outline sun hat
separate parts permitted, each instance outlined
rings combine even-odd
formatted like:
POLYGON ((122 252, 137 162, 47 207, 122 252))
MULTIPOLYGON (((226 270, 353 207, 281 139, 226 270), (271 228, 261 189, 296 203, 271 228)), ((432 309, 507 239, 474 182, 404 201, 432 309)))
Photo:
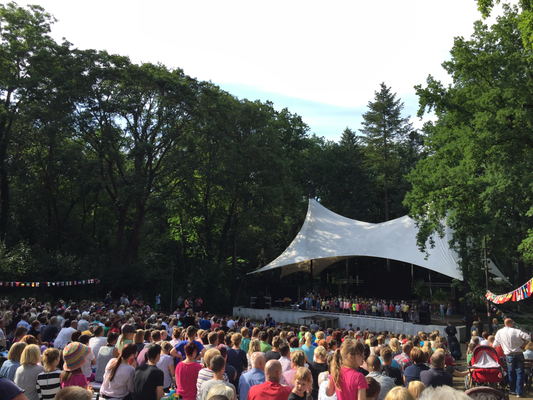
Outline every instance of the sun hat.
POLYGON ((90 348, 78 342, 71 342, 65 347, 63 351, 64 365, 64 370, 69 371, 73 371, 81 367, 84 363, 88 355, 90 348))

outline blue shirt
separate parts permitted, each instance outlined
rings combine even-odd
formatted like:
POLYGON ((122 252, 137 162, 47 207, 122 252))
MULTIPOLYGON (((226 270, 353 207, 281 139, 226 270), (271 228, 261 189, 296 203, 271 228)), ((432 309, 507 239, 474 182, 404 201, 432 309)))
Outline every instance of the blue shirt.
MULTIPOLYGON (((180 353, 183 357, 185 359, 186 357, 184 348, 187 343, 189 343, 189 341, 187 340, 183 340, 185 341, 182 341, 175 346, 176 351, 180 353)), ((195 345, 196 343, 197 349, 197 355, 201 354, 200 353, 204 348, 203 344, 200 342, 196 340, 194 340, 195 345)))
MULTIPOLYGON (((401 372, 401 369, 399 364, 393 357, 391 367, 393 367, 399 369, 401 372)), ((383 365, 383 362, 380 356, 379 359, 382 365, 383 365)))
POLYGON ((413 381, 419 381, 420 379, 420 374, 422 371, 426 371, 430 369, 427 365, 423 364, 413 364, 405 369, 404 374, 404 376, 406 380, 406 387, 408 387, 410 382, 413 381))
POLYGON ((200 322, 200 328, 204 330, 207 330, 211 328, 211 323, 210 321, 206 319, 202 319, 200 322))
POLYGON ((247 399, 249 390, 252 386, 261 384, 265 382, 265 373, 259 369, 253 368, 245 373, 240 377, 238 388, 239 388, 239 395, 240 399, 247 399))

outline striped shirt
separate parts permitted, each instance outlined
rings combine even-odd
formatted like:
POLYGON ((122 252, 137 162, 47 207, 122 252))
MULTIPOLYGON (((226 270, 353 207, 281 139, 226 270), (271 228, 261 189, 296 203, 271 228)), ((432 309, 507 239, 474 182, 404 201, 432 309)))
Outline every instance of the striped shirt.
POLYGON ((40 373, 37 377, 37 392, 40 399, 53 399, 57 393, 61 388, 60 377, 61 371, 59 370, 49 372, 44 372, 40 373))

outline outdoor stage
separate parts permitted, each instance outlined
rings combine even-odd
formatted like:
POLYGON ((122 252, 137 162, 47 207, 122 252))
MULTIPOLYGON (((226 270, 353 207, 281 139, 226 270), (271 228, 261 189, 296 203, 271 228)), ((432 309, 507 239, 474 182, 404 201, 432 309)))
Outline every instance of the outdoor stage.
MULTIPOLYGON (((302 311, 295 311, 288 309, 280 309, 276 308, 264 309, 258 309, 238 306, 233 308, 233 316, 250 318, 254 321, 263 321, 268 313, 278 323, 288 323, 298 325, 298 320, 302 318, 322 315, 326 315, 338 318, 338 323, 340 328, 346 328, 351 323, 354 329, 360 327, 362 331, 367 328, 371 331, 377 332, 386 331, 397 333, 402 333, 416 335, 419 331, 428 332, 432 332, 438 330, 441 335, 445 336, 444 331, 445 326, 441 325, 426 325, 406 323, 396 319, 392 319, 377 317, 364 317, 346 314, 335 313, 327 314, 322 312, 302 311)), ((458 338, 462 343, 466 338, 466 326, 456 326, 458 333, 458 338)))

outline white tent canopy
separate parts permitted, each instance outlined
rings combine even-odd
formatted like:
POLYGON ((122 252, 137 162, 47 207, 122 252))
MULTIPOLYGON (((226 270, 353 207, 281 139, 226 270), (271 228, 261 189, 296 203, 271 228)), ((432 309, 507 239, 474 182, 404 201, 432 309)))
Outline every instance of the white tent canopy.
MULTIPOLYGON (((458 255, 454 250, 450 249, 448 244, 452 237, 452 230, 447 227, 443 239, 436 234, 433 238, 434 243, 433 247, 428 244, 427 249, 428 256, 419 250, 416 241, 416 236, 418 232, 415 221, 407 216, 381 223, 368 223, 350 219, 336 214, 322 206, 314 200, 310 200, 307 215, 301 230, 286 250, 276 259, 264 267, 251 273, 262 272, 282 267, 281 277, 300 271, 310 272, 312 261, 313 275, 317 275, 332 264, 341 260, 357 256, 364 256, 390 259, 415 265, 432 270, 456 279, 462 280, 462 276, 458 268, 458 255)), ((506 280, 503 275, 494 264, 490 263, 490 272, 506 280)))

